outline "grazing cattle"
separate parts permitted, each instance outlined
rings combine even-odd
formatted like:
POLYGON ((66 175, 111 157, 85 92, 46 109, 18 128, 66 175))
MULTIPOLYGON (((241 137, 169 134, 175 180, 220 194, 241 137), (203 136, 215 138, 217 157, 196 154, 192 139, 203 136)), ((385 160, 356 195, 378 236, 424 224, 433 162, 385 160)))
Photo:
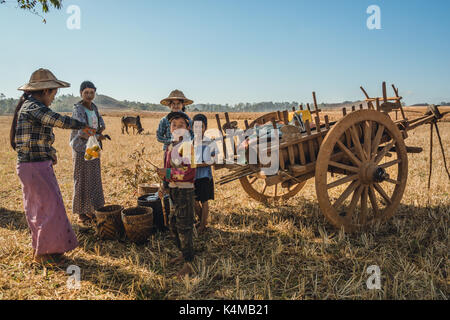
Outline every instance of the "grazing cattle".
POLYGON ((125 130, 129 135, 128 128, 128 127, 132 127, 133 129, 133 134, 135 134, 135 129, 137 129, 137 133, 140 134, 145 130, 142 127, 140 119, 140 116, 136 116, 138 117, 122 117, 121 121, 122 125, 122 133, 123 135, 125 130))

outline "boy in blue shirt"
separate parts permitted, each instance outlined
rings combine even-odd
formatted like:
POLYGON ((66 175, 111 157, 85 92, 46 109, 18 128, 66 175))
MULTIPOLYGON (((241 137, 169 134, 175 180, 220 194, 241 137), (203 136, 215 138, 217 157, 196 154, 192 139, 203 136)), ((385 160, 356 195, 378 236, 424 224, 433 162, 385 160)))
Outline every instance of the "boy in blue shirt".
POLYGON ((194 185, 195 191, 195 208, 196 214, 200 221, 198 225, 198 233, 200 234, 207 230, 209 211, 209 200, 214 200, 214 184, 211 166, 211 157, 213 156, 209 147, 204 140, 204 134, 207 129, 207 117, 202 114, 196 114, 193 119, 195 128, 201 127, 201 138, 196 136, 200 134, 199 130, 194 129, 195 138, 202 141, 201 145, 195 145, 195 158, 197 163, 196 168, 196 173, 194 185))

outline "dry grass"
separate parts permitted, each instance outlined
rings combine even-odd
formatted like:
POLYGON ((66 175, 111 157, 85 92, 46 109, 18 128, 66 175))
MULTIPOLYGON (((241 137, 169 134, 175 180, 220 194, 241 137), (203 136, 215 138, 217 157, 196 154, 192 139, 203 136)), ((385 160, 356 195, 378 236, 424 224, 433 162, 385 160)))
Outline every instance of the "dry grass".
MULTIPOLYGON (((424 154, 410 155, 410 170, 406 192, 396 216, 377 230, 353 235, 348 235, 332 228, 325 220, 318 208, 313 180, 309 182, 299 195, 280 205, 267 207, 248 199, 237 181, 216 189, 216 201, 212 202, 210 232, 194 239, 197 255, 195 263, 196 275, 184 281, 174 280, 176 268, 167 262, 179 253, 169 235, 156 235, 144 246, 112 241, 99 241, 93 232, 81 232, 75 227, 81 246, 70 254, 71 262, 82 269, 82 285, 80 290, 70 290, 65 286, 68 276, 63 269, 44 269, 31 264, 31 241, 23 210, 20 182, 15 172, 16 154, 7 146, 11 117, 0 117, 0 141, 2 148, 0 155, 0 175, 2 179, 0 192, 0 299, 448 299, 449 293, 448 238, 449 234, 450 188, 439 149, 435 148, 432 193, 427 194, 428 127, 418 128, 407 140, 408 145, 424 147, 424 154), (372 264, 381 267, 382 290, 368 290, 366 268, 372 264)), ((148 135, 123 137, 120 133, 120 119, 115 115, 104 118, 113 141, 106 143, 102 166, 105 195, 108 203, 130 206, 136 205, 136 194, 123 169, 134 170, 134 165, 128 155, 145 146, 147 155, 152 162, 162 164, 161 145, 156 142, 155 131, 160 115, 144 117, 143 126, 148 135)), ((59 162, 56 173, 69 216, 75 222, 75 217, 71 214, 72 182, 72 155, 68 144, 69 131, 55 130, 59 162)), ((445 146, 450 145, 450 123, 440 125, 445 146)), ((255 114, 239 114, 239 120, 256 118, 255 114)))

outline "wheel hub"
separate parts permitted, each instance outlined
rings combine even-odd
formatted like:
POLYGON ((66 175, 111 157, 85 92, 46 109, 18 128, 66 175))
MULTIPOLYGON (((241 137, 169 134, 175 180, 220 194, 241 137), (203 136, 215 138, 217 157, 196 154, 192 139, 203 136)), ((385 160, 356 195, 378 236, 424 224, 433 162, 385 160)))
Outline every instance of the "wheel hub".
POLYGON ((386 173, 385 169, 379 166, 372 162, 368 162, 368 163, 363 164, 361 169, 360 176, 361 182, 366 185, 374 183, 380 183, 386 180, 390 176, 386 173))
POLYGON ((375 170, 373 177, 374 182, 379 183, 380 183, 386 180, 389 176, 383 168, 379 167, 375 170))

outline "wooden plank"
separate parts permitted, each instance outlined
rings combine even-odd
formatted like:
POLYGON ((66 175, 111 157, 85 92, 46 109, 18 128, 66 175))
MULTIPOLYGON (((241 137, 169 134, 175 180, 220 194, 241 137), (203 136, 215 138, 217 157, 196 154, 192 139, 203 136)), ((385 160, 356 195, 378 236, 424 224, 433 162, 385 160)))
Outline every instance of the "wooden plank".
POLYGON ((325 124, 326 130, 329 130, 330 129, 329 116, 327 115, 325 115, 325 124))
POLYGON ((297 146, 299 152, 300 158, 300 163, 303 165, 307 164, 306 163, 306 159, 304 151, 303 143, 298 143, 297 146))
POLYGON ((315 92, 311 93, 313 94, 313 99, 315 111, 317 117, 321 116, 320 115, 320 111, 322 110, 319 110, 317 102, 316 94, 315 92))
POLYGON ((217 125, 219 130, 223 137, 223 133, 221 124, 219 114, 216 114, 215 117, 216 117, 217 125))
MULTIPOLYGON (((400 100, 401 100, 404 98, 400 96, 398 97, 387 97, 386 100, 389 101, 395 101, 393 102, 400 100)), ((369 98, 364 101, 369 102, 375 102, 376 100, 377 99, 381 99, 379 98, 369 98)), ((384 98, 383 99, 384 101, 384 98)))
POLYGON ((289 124, 288 115, 288 111, 283 111, 283 120, 285 125, 288 125, 289 124))
POLYGON ((230 122, 230 120, 228 112, 225 112, 226 124, 228 125, 230 122))
POLYGON ((294 165, 295 163, 295 157, 294 150, 294 146, 290 146, 288 147, 289 161, 291 165, 294 165))
POLYGON ((360 88, 363 92, 367 99, 370 99, 369 95, 367 93, 363 87, 361 86, 360 88))
MULTIPOLYGON (((321 131, 320 117, 316 116, 315 121, 316 126, 316 130, 319 134, 321 131)), ((317 139, 318 145, 319 150, 320 148, 321 143, 322 145, 323 140, 322 136, 319 135, 317 139)))
MULTIPOLYGON (((283 150, 279 149, 279 155, 280 167, 283 171, 285 168, 285 161, 283 153, 283 150)), ((270 151, 272 152, 275 150, 270 151)))
MULTIPOLYGON (((316 158, 314 144, 313 140, 308 140, 308 144, 310 156, 310 160, 313 162, 316 161, 316 158)), ((311 130, 309 121, 308 119, 305 123, 305 125, 308 137, 309 136, 311 136, 311 130)))
POLYGON ((312 134, 309 136, 303 136, 300 138, 291 140, 281 143, 280 144, 280 148, 286 148, 290 145, 297 144, 301 142, 306 143, 311 140, 315 140, 319 137, 318 136, 324 137, 328 132, 329 131, 321 131, 320 133, 312 134))
POLYGON ((383 82, 382 85, 383 97, 384 103, 387 103, 388 102, 387 97, 387 95, 386 82, 383 82))

